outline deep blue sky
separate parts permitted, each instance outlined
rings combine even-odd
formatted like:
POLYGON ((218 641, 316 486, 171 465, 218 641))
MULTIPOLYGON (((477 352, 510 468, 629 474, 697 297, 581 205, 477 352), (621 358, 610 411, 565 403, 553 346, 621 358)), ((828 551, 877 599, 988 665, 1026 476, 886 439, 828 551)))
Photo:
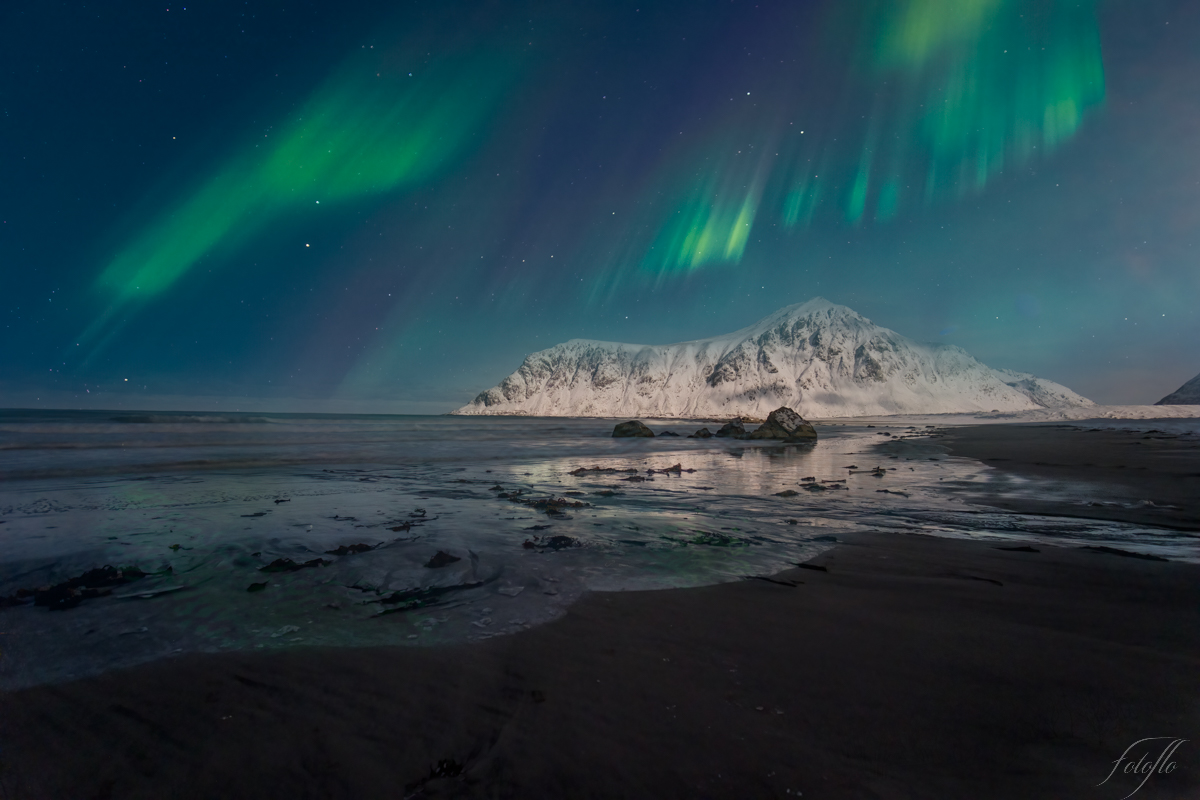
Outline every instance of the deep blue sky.
POLYGON ((1184 1, 917 0, 836 2, 522 3, 57 3, 7 1, 0 16, 0 406, 24 406, 441 412, 462 404, 515 369, 526 354, 573 337, 660 344, 730 332, 786 305, 822 295, 914 339, 957 343, 989 365, 1035 372, 1105 403, 1152 403, 1200 371, 1200 149, 1200 5, 1184 1))

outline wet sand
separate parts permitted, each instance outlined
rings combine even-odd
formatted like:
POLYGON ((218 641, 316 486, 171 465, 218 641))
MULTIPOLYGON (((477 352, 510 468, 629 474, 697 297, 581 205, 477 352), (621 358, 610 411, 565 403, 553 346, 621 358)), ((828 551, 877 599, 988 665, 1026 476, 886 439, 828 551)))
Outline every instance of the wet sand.
POLYGON ((1000 471, 1044 482, 1065 482, 1089 484, 1100 501, 1082 510, 1079 505, 1042 499, 1016 498, 995 493, 985 494, 987 505, 1023 513, 1077 516, 1200 531, 1200 439, 1163 432, 1123 431, 1109 428, 1093 429, 1063 425, 1023 425, 1003 424, 949 428, 940 440, 955 455, 978 460, 1000 471))
POLYGON ((1001 550, 994 544, 901 534, 852 536, 811 562, 828 570, 796 569, 764 579, 687 590, 590 594, 554 623, 475 645, 439 648, 318 649, 180 657, 95 678, 0 695, 0 798, 398 798, 402 797, 605 798, 1123 798, 1135 787, 1131 777, 1119 777, 1097 788, 1128 744, 1150 735, 1190 738, 1176 753, 1177 770, 1152 777, 1141 793, 1147 798, 1195 798, 1200 784, 1200 566, 1145 560, 1076 549, 1001 550))

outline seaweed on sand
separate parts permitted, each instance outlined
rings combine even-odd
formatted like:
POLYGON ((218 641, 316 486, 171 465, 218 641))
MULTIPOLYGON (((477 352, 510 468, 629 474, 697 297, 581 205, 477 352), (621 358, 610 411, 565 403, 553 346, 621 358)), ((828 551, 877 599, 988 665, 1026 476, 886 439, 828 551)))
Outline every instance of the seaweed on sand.
POLYGON ((534 509, 550 512, 559 512, 564 508, 573 508, 575 509, 587 507, 587 503, 580 501, 575 501, 562 497, 550 497, 546 498, 523 500, 515 500, 534 509))
POLYGON ((635 474, 639 471, 635 468, 622 469, 610 468, 603 468, 598 466, 594 466, 590 468, 581 467, 567 473, 567 474, 578 477, 591 474, 635 474))
POLYGON ((349 545, 343 545, 333 550, 325 551, 325 554, 340 556, 359 554, 373 550, 379 547, 382 543, 371 545, 363 543, 358 543, 349 545))
POLYGON ((314 568, 327 566, 331 561, 319 558, 300 563, 296 562, 289 558, 279 558, 267 565, 260 567, 258 571, 268 573, 276 573, 293 572, 307 568, 314 568))
POLYGON ((375 616, 380 616, 429 606, 438 603, 447 594, 484 585, 484 581, 473 582, 442 587, 425 587, 414 589, 397 591, 377 600, 367 601, 367 604, 381 604, 388 607, 375 616))
POLYGON ((64 610, 76 607, 85 600, 111 595, 113 588, 143 578, 150 574, 132 566, 120 567, 107 565, 84 572, 80 575, 57 584, 28 589, 21 589, 9 596, 0 598, 0 607, 31 604, 46 607, 50 610, 64 610))
POLYGON ((646 470, 647 474, 652 475, 656 474, 671 475, 669 474, 680 475, 683 473, 693 473, 697 471, 694 469, 683 469, 681 463, 678 463, 670 467, 662 469, 657 469, 651 468, 646 470))
POLYGON ((523 543, 523 548, 528 549, 556 551, 568 548, 580 546, 578 539, 569 536, 561 535, 555 535, 544 537, 535 536, 523 543))
POLYGON ((744 539, 726 534, 711 532, 701 532, 690 540, 691 544, 721 547, 745 547, 751 544, 744 539))

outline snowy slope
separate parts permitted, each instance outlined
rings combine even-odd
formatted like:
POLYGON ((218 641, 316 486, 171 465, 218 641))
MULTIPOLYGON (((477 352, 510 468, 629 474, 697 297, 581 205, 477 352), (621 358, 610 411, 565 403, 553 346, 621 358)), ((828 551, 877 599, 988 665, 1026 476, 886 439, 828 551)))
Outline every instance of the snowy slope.
POLYGON ((669 345, 638 345, 575 339, 529 356, 517 371, 454 414, 632 417, 725 417, 740 415, 763 417, 780 406, 789 406, 808 418, 889 414, 1015 411, 1039 408, 1092 405, 1090 401, 1057 384, 1025 374, 989 369, 958 347, 918 343, 876 325, 850 309, 819 298, 778 311, 754 325, 728 335, 669 345))
POLYGON ((1197 376, 1188 381, 1176 391, 1168 395, 1158 402, 1156 405, 1200 405, 1200 375, 1197 376))

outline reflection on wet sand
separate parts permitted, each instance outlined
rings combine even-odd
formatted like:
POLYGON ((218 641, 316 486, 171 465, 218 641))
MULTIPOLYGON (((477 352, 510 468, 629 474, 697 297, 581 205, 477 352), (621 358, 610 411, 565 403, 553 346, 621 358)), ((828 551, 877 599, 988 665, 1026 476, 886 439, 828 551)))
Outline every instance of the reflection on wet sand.
MULTIPOLYGON (((0 667, 0 689, 60 680, 183 652, 313 645, 434 644, 487 638, 552 620, 584 592, 686 587, 770 575, 831 547, 840 531, 891 531, 959 537, 1086 543, 1178 554, 1172 532, 1086 519, 1039 518, 987 510, 966 503, 971 488, 997 480, 980 462, 946 456, 937 427, 891 422, 825 425, 816 444, 778 445, 711 439, 613 440, 595 432, 606 424, 589 420, 435 421, 397 429, 302 430, 294 435, 258 431, 237 457, 272 463, 270 468, 173 471, 172 430, 159 431, 155 451, 113 452, 102 425, 103 452, 78 464, 60 448, 10 450, 5 470, 50 469, 78 474, 7 482, 0 505, 0 592, 6 645, 0 667), (322 450, 362 459, 297 463, 295 439, 323 438, 322 450), (70 608, 34 603, 38 592, 57 585, 70 608), (89 572, 105 565, 137 579, 105 584, 89 572)), ((229 464, 229 441, 199 445, 188 431, 189 446, 210 464, 229 464)))

